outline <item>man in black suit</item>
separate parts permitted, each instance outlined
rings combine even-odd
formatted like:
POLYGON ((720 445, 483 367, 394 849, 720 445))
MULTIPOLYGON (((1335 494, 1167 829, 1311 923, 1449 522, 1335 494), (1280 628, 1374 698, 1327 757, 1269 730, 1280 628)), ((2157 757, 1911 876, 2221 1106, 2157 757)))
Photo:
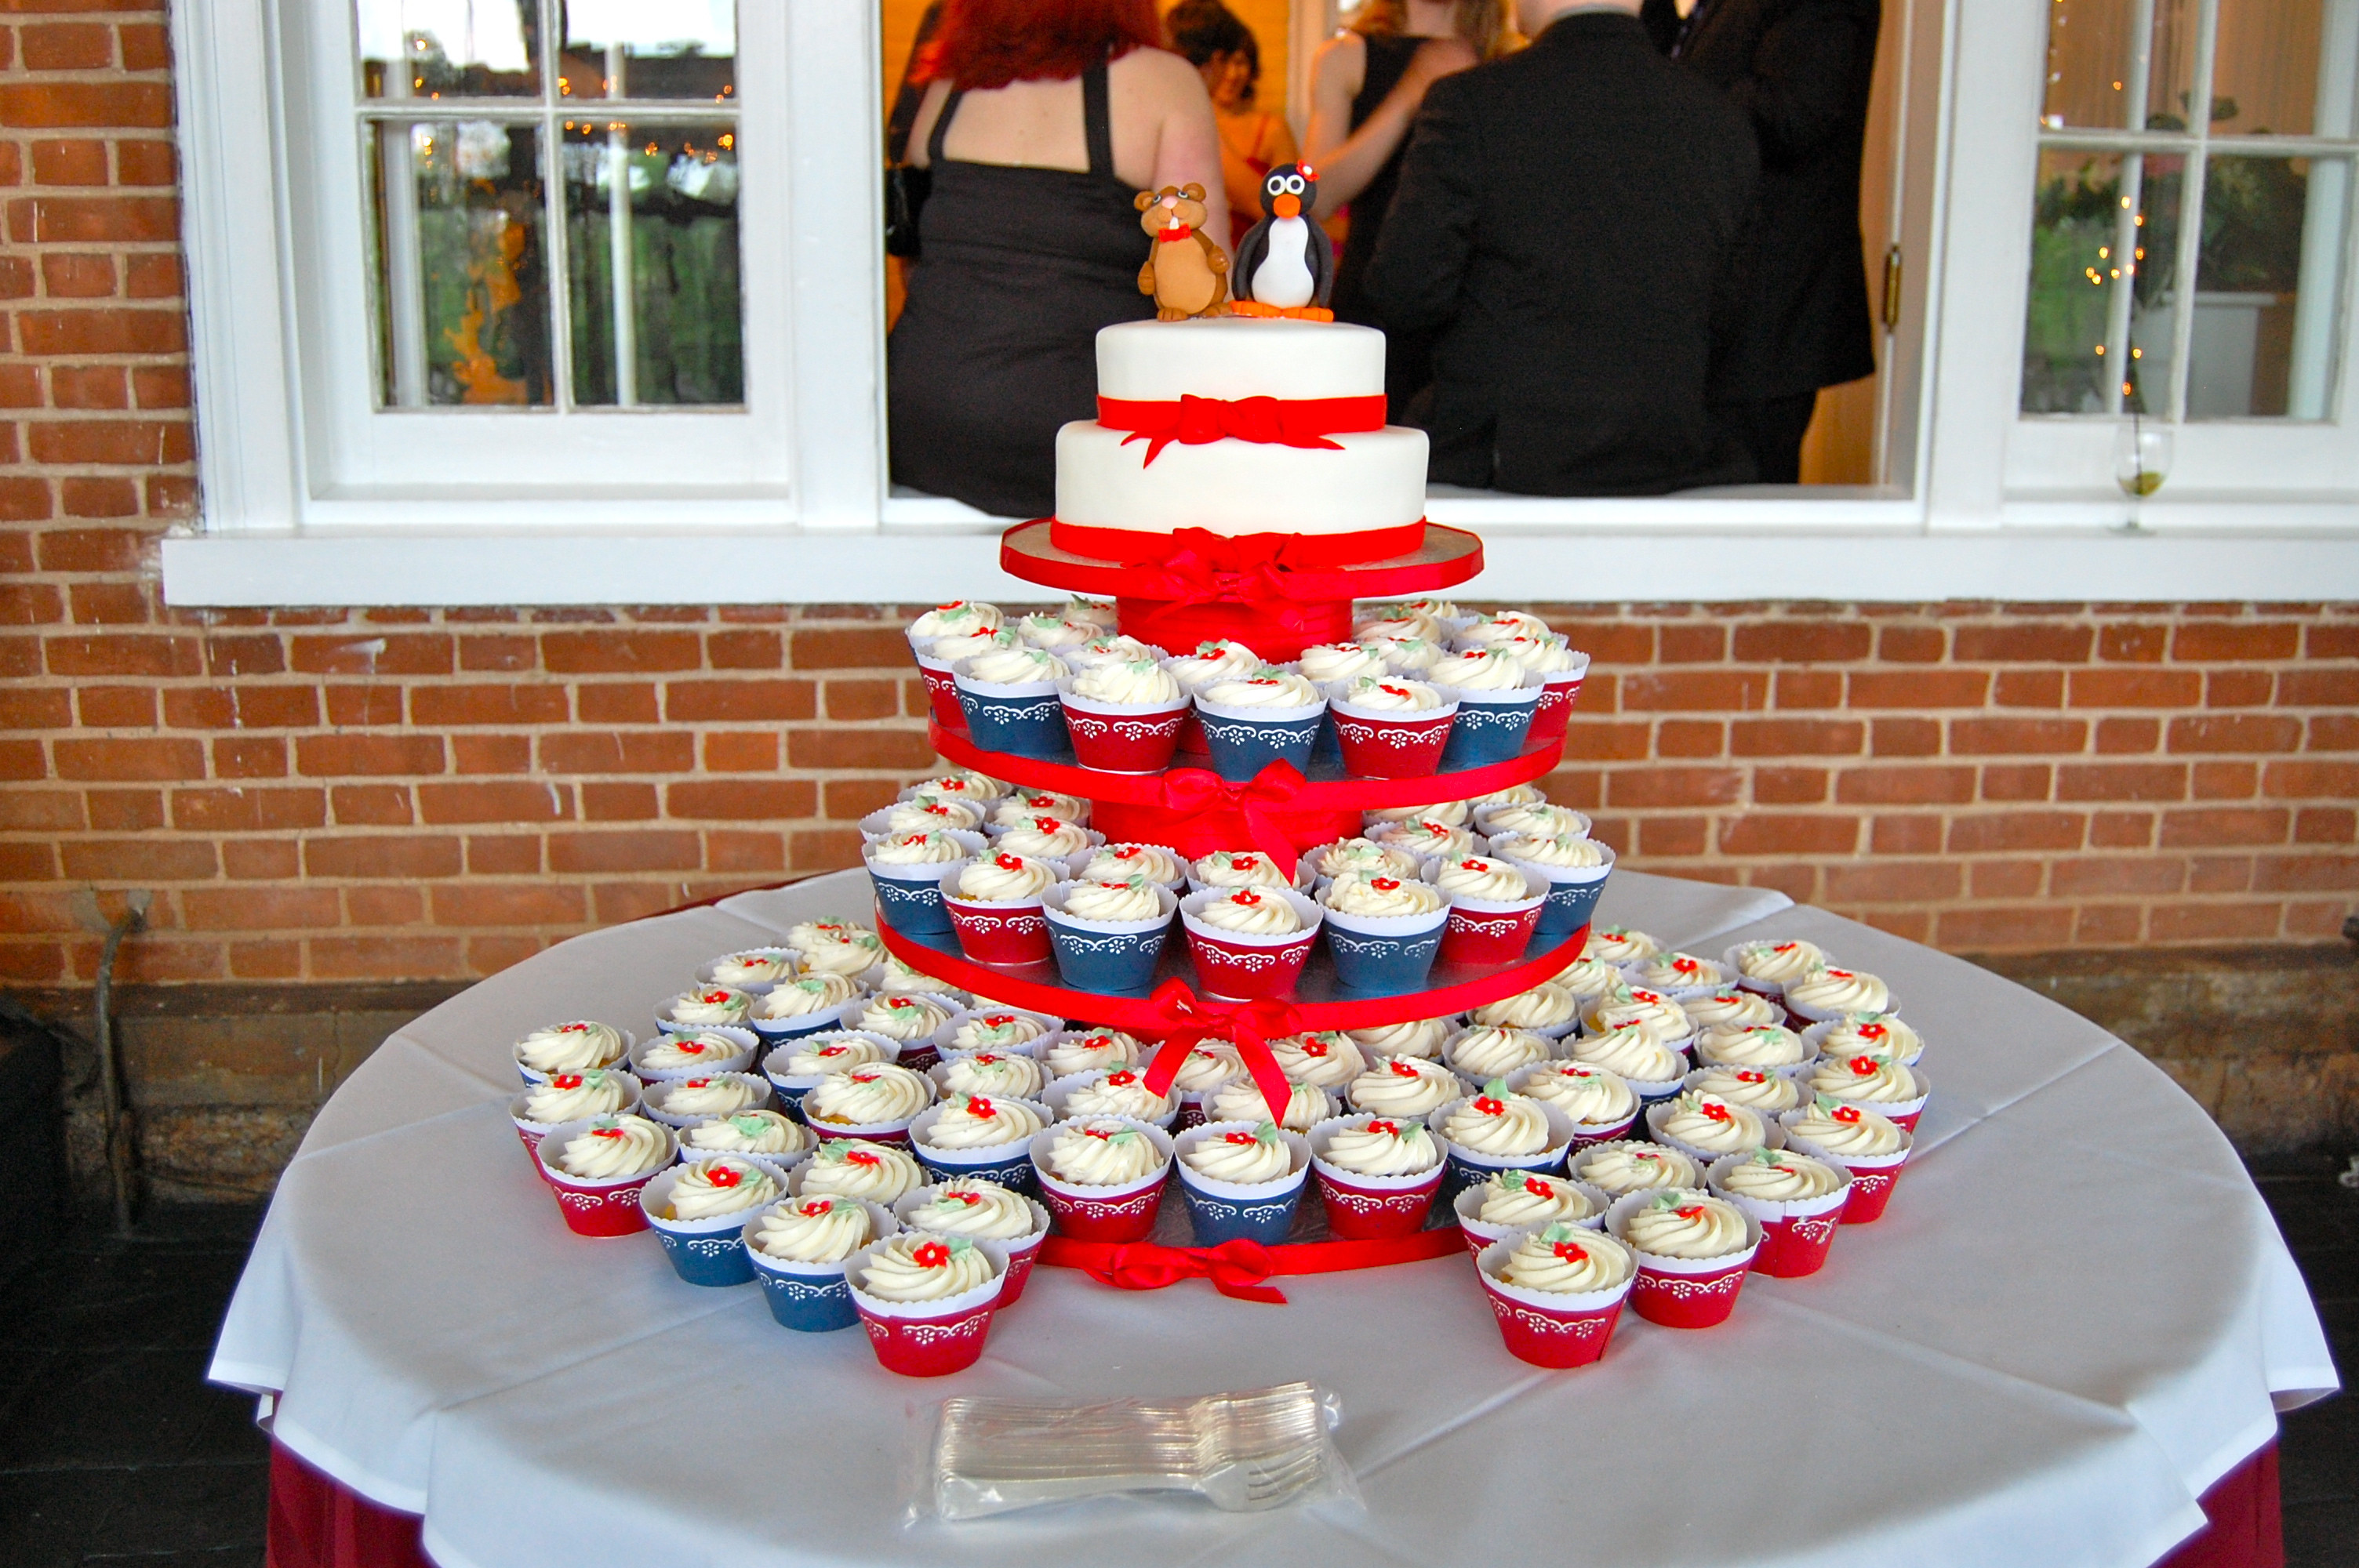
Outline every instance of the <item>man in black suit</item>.
POLYGON ((1411 416, 1431 437, 1430 478, 1440 482, 1540 494, 1651 494, 1754 477, 1744 446, 1709 415, 1706 392, 1715 359, 1732 334, 1737 298, 1731 261, 1753 200, 1758 168, 1751 129, 1721 92, 1661 57, 1637 17, 1639 1, 1520 0, 1518 19, 1530 48, 1435 82, 1419 113, 1367 284, 1389 329, 1439 330, 1431 400, 1411 416))
POLYGON ((1721 418, 1745 435, 1764 482, 1798 483, 1800 447, 1820 389, 1871 374, 1875 370, 1859 215, 1862 156, 1879 23, 1879 0, 1699 0, 1682 22, 1673 0, 1646 0, 1642 16, 1657 43, 1682 66, 1722 91, 1749 118, 1760 148, 1762 176, 1756 212, 1749 230, 1743 327, 1715 395, 1721 418))

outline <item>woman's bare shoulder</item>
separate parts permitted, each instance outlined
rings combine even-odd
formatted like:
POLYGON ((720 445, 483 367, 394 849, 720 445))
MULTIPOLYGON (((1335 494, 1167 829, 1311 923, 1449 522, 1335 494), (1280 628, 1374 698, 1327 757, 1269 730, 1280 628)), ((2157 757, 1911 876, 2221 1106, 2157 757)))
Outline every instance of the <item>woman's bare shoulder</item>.
POLYGON ((1117 90, 1115 101, 1118 109, 1123 96, 1138 95, 1151 99, 1158 108, 1167 109, 1185 103, 1209 102, 1200 72, 1182 57, 1159 48, 1136 48, 1114 59, 1109 67, 1109 86, 1117 90))
POLYGON ((1349 94, 1355 94, 1365 78, 1366 47, 1364 37, 1354 30, 1343 29, 1319 46, 1313 56, 1312 77, 1314 90, 1320 87, 1340 88, 1349 94))

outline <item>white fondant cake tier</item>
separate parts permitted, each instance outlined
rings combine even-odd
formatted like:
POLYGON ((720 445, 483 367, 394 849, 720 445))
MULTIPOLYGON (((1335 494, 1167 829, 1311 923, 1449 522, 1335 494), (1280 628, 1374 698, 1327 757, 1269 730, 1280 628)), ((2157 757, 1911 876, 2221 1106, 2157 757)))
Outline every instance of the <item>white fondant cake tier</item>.
MULTIPOLYGON (((1424 514, 1428 439, 1423 431, 1392 427, 1331 437, 1341 450, 1254 443, 1230 438, 1192 446, 1175 441, 1165 445, 1151 465, 1144 462, 1150 445, 1144 438, 1124 446, 1126 433, 1090 421, 1066 424, 1057 441, 1056 517, 1066 524, 1155 533, 1190 526, 1229 536, 1267 533, 1327 534, 1360 532, 1416 523, 1424 514)), ((1258 329, 1296 323, 1256 323, 1258 329)))
POLYGON ((1290 400, 1377 395, 1385 391, 1385 336, 1379 330, 1350 324, 1231 318, 1175 322, 1136 321, 1102 329, 1095 339, 1099 392, 1103 397, 1169 402, 1186 395, 1230 400, 1263 395, 1290 400))

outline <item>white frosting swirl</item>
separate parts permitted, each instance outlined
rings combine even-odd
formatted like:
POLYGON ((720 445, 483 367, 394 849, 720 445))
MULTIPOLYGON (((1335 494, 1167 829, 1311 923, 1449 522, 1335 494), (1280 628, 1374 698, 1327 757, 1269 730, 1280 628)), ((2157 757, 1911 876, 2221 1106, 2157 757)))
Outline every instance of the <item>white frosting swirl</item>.
POLYGON ((809 1162, 799 1168, 799 1184, 803 1196, 824 1195, 868 1199, 887 1205, 925 1182, 915 1158, 902 1149, 864 1140, 822 1140, 809 1162))
POLYGON ((1767 1141, 1766 1122, 1758 1111, 1701 1091, 1690 1090, 1676 1097, 1665 1109, 1652 1113, 1662 1137, 1718 1156, 1762 1146, 1767 1141))
MULTIPOLYGON (((1205 1098, 1203 1108, 1207 1121, 1262 1121, 1270 1115, 1259 1087, 1250 1076, 1232 1079, 1205 1098)), ((1322 1088, 1297 1082, 1293 1085, 1279 1124, 1288 1130, 1304 1131, 1336 1114, 1335 1102, 1322 1088)))
POLYGON ((980 1288, 990 1281, 994 1273, 989 1257, 964 1237, 938 1237, 917 1231, 905 1231, 874 1249, 859 1271, 858 1289, 878 1300, 905 1303, 945 1300, 980 1288))
POLYGON ((1114 1186, 1135 1184, 1153 1174, 1166 1162, 1163 1153, 1145 1133, 1112 1119, 1095 1117, 1061 1123, 1042 1161, 1053 1176, 1070 1184, 1083 1186, 1114 1186))
POLYGON ((908 634, 912 641, 968 633, 979 629, 988 632, 996 630, 1003 624, 1003 613, 996 606, 982 601, 953 600, 936 607, 919 616, 908 628, 908 634))
POLYGON ((1800 1091, 1789 1077, 1756 1067, 1712 1067, 1695 1075, 1691 1087, 1700 1094, 1719 1098, 1735 1106, 1747 1107, 1768 1117, 1798 1107, 1803 1098, 1800 1091))
POLYGON ((1031 1014, 1015 1011, 975 1011, 957 1022, 947 1048, 955 1051, 1006 1051, 1049 1033, 1051 1027, 1031 1014))
POLYGON ((523 1119, 544 1126, 608 1115, 620 1111, 631 1100, 631 1082, 619 1074, 601 1067, 554 1074, 548 1081, 527 1093, 523 1119))
POLYGON ((1759 992, 1727 987, 1706 996, 1689 999, 1680 1004, 1697 1029, 1735 1028, 1777 1022, 1782 1014, 1759 992))
POLYGON ((1321 1157, 1341 1170, 1368 1175, 1404 1175, 1430 1170, 1442 1160, 1442 1149, 1421 1121, 1381 1115, 1360 1126, 1340 1128, 1329 1137, 1321 1157))
POLYGON ((1067 620, 1086 622, 1104 630, 1111 630, 1118 626, 1118 608, 1114 600, 1091 598, 1079 594, 1070 597, 1062 612, 1067 620))
POLYGON ((702 1153, 734 1152, 762 1154, 793 1154, 810 1148, 817 1139, 807 1128, 775 1110, 749 1109, 696 1126, 679 1135, 683 1145, 702 1153))
POLYGON ((773 986, 791 977, 796 968, 791 957, 782 953, 756 951, 728 954, 710 965, 712 981, 719 986, 740 989, 756 985, 773 986))
POLYGON ((1747 1230, 1743 1215, 1730 1204, 1690 1186, 1667 1190, 1624 1217, 1620 1223, 1621 1238, 1637 1251, 1670 1259, 1704 1260, 1737 1252, 1746 1245, 1747 1230))
POLYGON ((1560 1221, 1577 1221, 1591 1217, 1599 1211, 1591 1199, 1569 1180, 1516 1170, 1500 1172, 1483 1184, 1477 1218, 1483 1223, 1505 1227, 1539 1227, 1560 1221))
POLYGON ((1213 640, 1200 643, 1190 654, 1167 660, 1166 666, 1184 689, 1192 693, 1218 678, 1248 674, 1261 667, 1263 663, 1258 654, 1242 643, 1224 640, 1213 640))
POLYGON ((1125 880, 1136 875, 1169 886, 1183 881, 1188 868, 1172 851, 1158 846, 1138 844, 1112 844, 1097 848, 1084 869, 1083 877, 1093 880, 1125 880))
POLYGON ((1252 887, 1242 887, 1208 900, 1194 912, 1193 918, 1202 925, 1241 935, 1268 935, 1291 934, 1302 929, 1304 922, 1292 904, 1279 894, 1252 887))
POLYGON ((1633 1191, 1698 1186, 1703 1180, 1703 1171, 1690 1157, 1677 1151, 1648 1143, 1616 1141, 1593 1146, 1577 1157, 1572 1174, 1616 1198, 1633 1191))
POLYGON ((1009 786, 1003 782, 973 770, 962 770, 927 780, 912 787, 910 794, 934 794, 994 800, 1009 793, 1009 786))
POLYGON ((878 964, 887 956, 881 940, 875 933, 860 929, 817 936, 810 946, 801 949, 805 970, 813 973, 832 973, 855 977, 878 964))
POLYGON ((1064 896, 1063 913, 1074 919, 1106 924, 1119 924, 1156 920, 1160 916, 1162 906, 1157 895, 1157 884, 1141 877, 1128 881, 1092 881, 1071 883, 1064 896))
POLYGON ((1801 979, 1827 964, 1827 954, 1816 945, 1801 939, 1750 941, 1740 945, 1734 951, 1739 973, 1747 979, 1778 984, 1801 979))
POLYGON ((1380 844, 1395 847, 1420 860, 1427 858, 1448 859, 1462 858, 1474 852, 1474 836, 1471 831, 1430 817, 1389 823, 1370 832, 1369 837, 1380 844))
POLYGON ((1502 1157, 1533 1154, 1548 1149, 1552 1141, 1550 1126, 1539 1103, 1524 1096, 1486 1091, 1461 1101, 1445 1115, 1439 1130, 1445 1141, 1474 1152, 1502 1157))
POLYGON ((1635 1028, 1647 1038, 1666 1043, 1684 1041, 1694 1033, 1694 1026, 1681 1006, 1662 994, 1642 988, 1631 988, 1602 999, 1583 1018, 1584 1030, 1593 1034, 1635 1028))
POLYGON ((1523 1236, 1496 1273, 1501 1282, 1519 1288, 1558 1294, 1584 1294, 1610 1290, 1628 1280, 1635 1271, 1635 1260, 1628 1249, 1611 1236, 1559 1223, 1523 1236))
POLYGON ((1507 652, 1486 649, 1471 649, 1444 657, 1430 669, 1431 678, 1441 685, 1463 691, 1499 693, 1515 691, 1533 683, 1521 662, 1507 652))
POLYGON ((945 832, 921 832, 900 833, 870 845, 866 853, 875 863, 888 865, 943 865, 967 857, 971 851, 945 832))
POLYGON ((1615 965, 1628 964, 1662 951, 1660 943, 1647 934, 1619 924, 1593 924, 1585 946, 1584 956, 1615 965))
POLYGON ((1464 827, 1471 819, 1473 809, 1471 802, 1460 800, 1397 807, 1373 808, 1363 812, 1364 826, 1372 836, 1384 825, 1421 821, 1435 822, 1450 827, 1464 827))
POLYGON ((1029 1057, 994 1051, 984 1051, 951 1058, 941 1070, 941 1084, 946 1092, 973 1095, 1032 1098, 1044 1087, 1048 1078, 1043 1064, 1029 1057))
POLYGON ((762 1000, 755 1011, 759 1017, 770 1020, 801 1017, 847 1003, 859 994, 859 987, 845 976, 832 972, 795 978, 777 986, 762 1000))
POLYGON ((1502 860, 1473 855, 1439 862, 1435 873, 1436 886, 1453 899, 1477 900, 1492 903, 1521 903, 1531 897, 1525 872, 1502 860))
POLYGON ((1328 908, 1345 914, 1367 918, 1394 918, 1428 915, 1442 910, 1446 899, 1439 889, 1423 882, 1385 875, 1364 876, 1353 872, 1335 879, 1321 898, 1328 908))
POLYGON ((1016 631, 1020 641, 1027 646, 1053 651, 1067 649, 1089 643, 1101 633, 1102 629, 1092 622, 1071 621, 1054 611, 1024 616, 1016 622, 1016 631))
POLYGON ((973 1179, 956 1179, 940 1184, 927 1202, 910 1210, 907 1222, 912 1229, 991 1239, 1016 1240, 1029 1238, 1038 1227, 1038 1217, 1027 1201, 1017 1192, 990 1182, 973 1179))
POLYGON ((654 1168, 668 1159, 670 1147, 665 1128, 634 1114, 597 1119, 590 1129, 571 1138, 549 1159, 549 1141, 544 1139, 540 1153, 544 1162, 552 1164, 561 1173, 588 1182, 625 1178, 654 1168))
POLYGON ((880 995, 872 999, 850 1027, 904 1043, 931 1036, 951 1015, 952 1008, 930 994, 919 993, 880 995))
POLYGON ((1806 1141, 1838 1160, 1858 1157, 1882 1157, 1898 1153, 1908 1145, 1901 1128, 1880 1113, 1828 1098, 1822 1102, 1814 1100, 1786 1124, 1789 1138, 1806 1141))
POLYGON ((1831 967, 1816 970, 1798 980, 1786 982, 1784 990, 1787 1000, 1794 1006, 1820 1013, 1843 1015, 1889 1011, 1890 989, 1878 976, 1831 967))
POLYGON ((1404 1055, 1385 1059, 1351 1082, 1345 1093, 1354 1109, 1401 1119, 1423 1117, 1463 1093, 1455 1076, 1440 1063, 1404 1055))
POLYGON ((666 1036, 645 1048, 640 1056, 644 1067, 658 1072, 706 1067, 720 1071, 722 1064, 746 1054, 746 1047, 729 1038, 713 1033, 666 1036))
POLYGON ((1494 835, 1516 834, 1537 838, 1586 838, 1590 836, 1592 822, 1586 815, 1575 809, 1541 802, 1513 804, 1489 811, 1484 819, 1494 835))
POLYGON ((1618 968, 1601 959, 1585 957, 1569 965, 1550 979, 1550 982, 1569 990, 1586 1004, 1624 989, 1626 983, 1618 968))
POLYGON ((723 1154, 688 1166, 672 1188, 669 1217, 681 1221, 696 1220, 755 1208, 772 1203, 781 1196, 777 1182, 768 1173, 741 1156, 723 1154))
POLYGON ((1700 987, 1720 987, 1734 979, 1722 966, 1711 960, 1682 952, 1666 952, 1636 962, 1627 971, 1634 984, 1651 988, 1678 989, 1700 987))
POLYGON ((586 1020, 537 1029, 516 1043, 515 1050, 517 1060, 528 1068, 546 1074, 613 1066, 622 1059, 626 1048, 623 1033, 605 1024, 586 1020))
POLYGON ((1832 1195, 1844 1184, 1842 1174, 1822 1162, 1795 1152, 1763 1149, 1756 1151, 1753 1158, 1726 1169, 1719 1178, 1721 1188, 1733 1195, 1767 1202, 1793 1203, 1832 1195))
POLYGON ((997 850, 1046 860, 1061 860, 1091 848, 1088 832, 1074 823, 1050 816, 1036 816, 1026 820, 1023 825, 1007 829, 997 838, 997 850))
POLYGON ((954 667, 962 661, 990 651, 1021 647, 1021 641, 1012 630, 986 631, 979 628, 969 633, 946 635, 929 639, 912 638, 913 646, 928 657, 940 664, 954 667))
POLYGON ((1001 1098, 960 1093, 945 1098, 940 1113, 919 1141, 939 1150, 968 1150, 995 1147, 1028 1140, 1046 1125, 1046 1119, 1031 1106, 1018 1098, 1001 1098))
POLYGON ((1091 1080, 1074 1087, 1064 1098, 1065 1119, 1114 1116, 1158 1123, 1176 1110, 1176 1093, 1156 1095, 1146 1084, 1144 1073, 1127 1066, 1101 1073, 1091 1080))
POLYGON ((856 1067, 886 1060, 886 1052, 874 1040, 844 1032, 828 1032, 802 1037, 774 1051, 766 1063, 766 1071, 784 1077, 800 1077, 848 1072, 856 1067))
POLYGON ((1555 836, 1537 837, 1519 833, 1505 835, 1494 841, 1494 847, 1501 855, 1543 866, 1564 869, 1587 869, 1605 864, 1605 848, 1591 838, 1555 836))
POLYGON ((1676 1049, 1648 1036, 1635 1024, 1599 1034, 1586 1034, 1572 1042, 1573 1059, 1610 1071, 1627 1080, 1643 1084, 1664 1084, 1683 1076, 1688 1064, 1676 1049))
MULTIPOLYGON (((933 833, 948 830, 973 830, 981 825, 982 815, 970 801, 947 797, 921 796, 888 807, 884 827, 888 835, 933 833)), ((716 972, 715 979, 725 979, 716 972)))
POLYGON ((1233 1042, 1208 1038, 1191 1047, 1174 1077, 1172 1087, 1178 1092, 1202 1094, 1245 1074, 1241 1054, 1233 1042))
POLYGON ((879 1127, 905 1123, 930 1102, 933 1094, 930 1081, 911 1069, 883 1063, 864 1065, 844 1074, 827 1076, 806 1094, 801 1103, 806 1118, 850 1127, 879 1127))
POLYGON ((1744 1067, 1768 1068, 1797 1065, 1809 1058, 1810 1051, 1799 1034, 1780 1025, 1765 1023, 1711 1027, 1700 1033, 1695 1048, 1699 1062, 1744 1067))
POLYGON ((1324 1088, 1340 1088, 1366 1068, 1359 1046, 1343 1032, 1314 1032, 1270 1041, 1271 1051, 1282 1072, 1292 1083, 1315 1085, 1324 1088))
POLYGON ((1366 712, 1419 713, 1436 711, 1444 706, 1446 699, 1433 686, 1414 680, 1362 676, 1353 678, 1339 691, 1337 700, 1366 712))
POLYGON ((1549 1058, 1549 1044, 1542 1036, 1516 1027, 1482 1024, 1460 1032, 1444 1048, 1444 1059, 1454 1070, 1478 1081, 1487 1080, 1549 1058))
POLYGON ((1483 648, 1516 639, 1546 634, 1549 630, 1546 621, 1527 611, 1510 610, 1493 613, 1458 631, 1455 640, 1462 648, 1483 648))
POLYGON ((1191 871, 1196 881, 1208 887, 1251 887, 1285 888, 1292 885, 1280 866, 1268 856, 1256 851, 1223 850, 1213 852, 1194 862, 1191 871))
POLYGON ((742 1022, 750 1011, 753 1000, 748 993, 722 986, 710 986, 679 996, 669 1005, 669 1014, 672 1022, 680 1024, 726 1026, 742 1022))
POLYGON ((957 885, 958 897, 974 902, 1016 903, 1035 901, 1060 879, 1060 871, 1042 860, 1005 850, 973 860, 959 874, 957 885))
POLYGON ((1580 1127, 1603 1127, 1627 1120, 1635 1114, 1638 1104, 1635 1094, 1618 1075, 1584 1062, 1555 1062, 1528 1076, 1520 1092, 1554 1105, 1580 1127))
POLYGON ((712 1076, 687 1079, 651 1091, 652 1096, 660 1099, 659 1108, 672 1117, 723 1116, 756 1106, 761 1092, 746 1076, 740 1074, 722 1074, 712 1076))
POLYGON ((1861 1013, 1849 1016, 1832 1024, 1819 1041, 1820 1054, 1833 1058, 1865 1056, 1882 1060, 1912 1063, 1922 1052, 1922 1040, 1911 1026, 1894 1015, 1883 1013, 1861 1013))
POLYGON ((1578 1000, 1568 989, 1545 981, 1527 990, 1476 1009, 1472 1016, 1473 1023, 1534 1030, 1543 1030, 1569 1024, 1578 1016, 1578 1000))
POLYGON ((1186 697, 1176 678, 1151 658, 1092 664, 1074 678, 1070 689, 1076 696, 1097 702, 1160 708, 1176 708, 1186 697))
POLYGON ((1385 674, 1386 664, 1379 652, 1364 644, 1355 642, 1306 646, 1297 660, 1302 675, 1323 687, 1332 682, 1385 674))
POLYGON ((1426 635, 1379 635, 1375 628, 1364 628, 1357 635, 1360 641, 1382 658, 1389 673, 1406 676, 1430 671, 1444 660, 1447 652, 1438 639, 1426 635))
MULTIPOLYGON (((1195 1141, 1181 1158, 1190 1168, 1208 1179, 1240 1185, 1256 1185, 1280 1181, 1291 1173, 1291 1152, 1274 1124, 1263 1119, 1253 1130, 1233 1129, 1210 1134, 1195 1141)), ((1222 1117, 1222 1120, 1247 1119, 1222 1117)))
POLYGON ((1376 843, 1364 837, 1335 841, 1308 853, 1303 859, 1315 875, 1334 878, 1355 872, 1410 879, 1418 874, 1418 860, 1402 849, 1376 843))
POLYGON ((1053 654, 1038 647, 1022 646, 1012 648, 995 648, 968 658, 958 670, 972 681, 992 685, 1015 685, 1059 682, 1070 675, 1070 668, 1053 654))
POLYGON ((1321 705, 1324 702, 1317 688, 1301 676, 1269 666, 1252 675, 1218 680, 1199 688, 1196 695, 1200 703, 1228 708, 1297 708, 1321 705))
POLYGON ((1098 636, 1078 647, 1062 650, 1060 655, 1077 670, 1105 663, 1129 663, 1142 661, 1160 665, 1163 657, 1162 650, 1131 636, 1107 633, 1102 630, 1098 636))
POLYGON ((1812 1092, 1854 1104, 1886 1105, 1916 1100, 1925 1092, 1912 1069, 1895 1062, 1862 1055, 1846 1058, 1821 1056, 1810 1072, 1807 1086, 1812 1092))
POLYGON ((1369 1056, 1391 1056, 1438 1057, 1452 1028, 1452 1021, 1442 1017, 1410 1021, 1346 1031, 1352 1039, 1369 1056))
POLYGON ((1144 1048, 1136 1038, 1119 1030, 1098 1030, 1070 1034, 1049 1046, 1044 1059, 1050 1078, 1063 1077, 1075 1073, 1110 1069, 1136 1065, 1144 1056, 1144 1048))
POLYGON ((839 1262, 871 1241, 875 1229, 869 1216, 858 1201, 846 1198, 808 1195, 776 1206, 761 1217, 755 1231, 753 1246, 764 1254, 785 1260, 810 1263, 839 1262))

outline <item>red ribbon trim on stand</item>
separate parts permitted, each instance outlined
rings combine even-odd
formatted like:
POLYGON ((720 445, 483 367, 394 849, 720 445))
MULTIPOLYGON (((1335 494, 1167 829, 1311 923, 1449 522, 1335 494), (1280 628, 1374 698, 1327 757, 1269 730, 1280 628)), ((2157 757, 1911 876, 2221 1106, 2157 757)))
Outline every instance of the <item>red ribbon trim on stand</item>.
POLYGON ((1039 1264, 1082 1270, 1104 1283, 1126 1290, 1158 1290, 1189 1279, 1209 1279, 1223 1295, 1284 1305, 1285 1294, 1264 1282, 1271 1278, 1355 1271, 1452 1256, 1464 1249, 1461 1229, 1451 1225, 1397 1238, 1285 1244, 1272 1249, 1242 1238, 1212 1248, 1171 1248, 1150 1243, 1090 1242, 1051 1234, 1035 1260, 1039 1264))
POLYGON ((1293 879, 1299 857, 1288 835, 1271 813, 1288 809, 1309 783, 1302 773, 1284 761, 1270 762, 1252 781, 1234 784, 1205 769, 1177 767, 1163 776, 1161 806, 1182 816, 1171 829, 1171 848, 1194 860, 1219 849, 1234 848, 1228 819, 1242 817, 1248 840, 1293 879))
MULTIPOLYGON (((1288 598, 1318 601, 1354 599, 1364 585, 1350 573, 1366 563, 1417 555, 1425 546, 1428 525, 1423 519, 1396 526, 1343 533, 1297 535, 1278 534, 1226 535, 1190 526, 1159 533, 1079 524, 1049 518, 1049 544, 1056 549, 1103 564, 1103 569, 1158 570, 1185 559, 1201 560, 1205 570, 1245 573, 1266 561, 1283 576, 1288 598)), ((1152 598, 1125 578, 1107 586, 1126 597, 1152 598)))
POLYGON ((1280 444, 1300 449, 1342 450, 1330 435, 1379 430, 1384 427, 1387 406, 1382 393, 1355 396, 1288 400, 1264 395, 1232 400, 1184 395, 1174 402, 1098 397, 1098 423, 1109 428, 1130 432, 1123 445, 1145 438, 1149 444, 1144 464, 1150 464, 1171 441, 1198 446, 1231 438, 1255 444, 1280 444))

